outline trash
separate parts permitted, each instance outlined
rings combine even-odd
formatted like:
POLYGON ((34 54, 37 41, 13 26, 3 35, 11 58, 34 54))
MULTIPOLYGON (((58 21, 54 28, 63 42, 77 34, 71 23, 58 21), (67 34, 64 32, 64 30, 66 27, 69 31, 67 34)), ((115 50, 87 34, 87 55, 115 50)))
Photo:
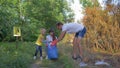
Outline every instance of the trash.
POLYGON ((97 65, 104 65, 109 66, 111 65, 103 60, 100 61, 98 61, 94 64, 97 65))
POLYGON ((85 62, 80 62, 79 66, 80 64, 80 67, 84 67, 88 65, 89 64, 83 63, 85 62))

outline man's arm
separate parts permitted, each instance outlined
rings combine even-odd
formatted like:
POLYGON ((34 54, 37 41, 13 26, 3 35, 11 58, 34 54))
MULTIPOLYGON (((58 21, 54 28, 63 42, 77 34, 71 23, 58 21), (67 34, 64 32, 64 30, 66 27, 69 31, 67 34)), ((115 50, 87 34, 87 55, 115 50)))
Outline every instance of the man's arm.
POLYGON ((57 42, 61 41, 64 37, 66 33, 66 31, 62 31, 60 35, 57 40, 55 40, 50 44, 52 45, 56 45, 57 43, 57 42))
POLYGON ((64 37, 66 33, 66 31, 62 31, 59 37, 58 38, 57 42, 58 40, 58 42, 62 40, 64 37))

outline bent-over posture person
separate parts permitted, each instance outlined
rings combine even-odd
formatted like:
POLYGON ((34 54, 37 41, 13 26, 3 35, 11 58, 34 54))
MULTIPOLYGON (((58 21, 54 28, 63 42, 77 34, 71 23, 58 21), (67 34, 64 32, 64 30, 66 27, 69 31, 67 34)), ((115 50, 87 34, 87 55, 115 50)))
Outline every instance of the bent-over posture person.
POLYGON ((71 23, 63 24, 60 22, 56 24, 57 28, 57 29, 61 30, 61 33, 57 40, 56 39, 53 43, 53 45, 62 40, 64 37, 66 33, 74 33, 75 35, 73 41, 73 54, 72 58, 75 60, 79 58, 81 59, 80 66, 86 66, 88 65, 84 63, 82 59, 83 59, 83 54, 81 44, 80 45, 81 40, 84 36, 86 32, 86 30, 85 26, 81 23, 82 24, 78 23, 71 23), (77 52, 76 48, 78 48, 79 52, 79 56, 77 56, 77 52))

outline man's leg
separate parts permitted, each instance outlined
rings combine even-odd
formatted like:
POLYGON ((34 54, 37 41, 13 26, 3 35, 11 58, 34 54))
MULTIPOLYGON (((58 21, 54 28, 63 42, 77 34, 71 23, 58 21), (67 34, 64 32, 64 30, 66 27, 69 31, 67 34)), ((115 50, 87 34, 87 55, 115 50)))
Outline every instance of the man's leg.
POLYGON ((81 58, 82 61, 83 53, 81 43, 81 39, 83 38, 78 37, 76 43, 77 41, 77 46, 79 51, 79 55, 81 58))
POLYGON ((80 59, 81 59, 80 64, 81 67, 86 66, 88 65, 85 63, 84 62, 83 53, 82 48, 81 44, 80 46, 81 40, 83 38, 78 37, 77 41, 79 53, 80 59))
POLYGON ((77 41, 77 39, 78 38, 74 37, 73 44, 73 58, 77 58, 77 43, 76 45, 77 41))

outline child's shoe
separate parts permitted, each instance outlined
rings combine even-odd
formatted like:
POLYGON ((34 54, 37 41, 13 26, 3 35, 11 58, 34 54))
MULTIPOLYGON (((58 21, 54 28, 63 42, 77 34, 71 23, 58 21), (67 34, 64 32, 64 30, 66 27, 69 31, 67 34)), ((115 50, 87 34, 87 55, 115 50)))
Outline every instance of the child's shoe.
POLYGON ((48 59, 48 57, 47 55, 45 59, 48 59))
POLYGON ((40 57, 40 60, 43 60, 43 57, 40 57))
POLYGON ((34 56, 33 58, 35 61, 36 57, 36 56, 34 56))

